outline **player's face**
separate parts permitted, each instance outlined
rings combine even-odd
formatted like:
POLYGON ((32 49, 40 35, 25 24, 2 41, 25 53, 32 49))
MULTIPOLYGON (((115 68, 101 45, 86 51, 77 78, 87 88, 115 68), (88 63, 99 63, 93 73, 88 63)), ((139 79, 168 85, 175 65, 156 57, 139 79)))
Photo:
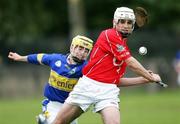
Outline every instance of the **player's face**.
POLYGON ((73 51, 74 56, 81 60, 86 60, 89 54, 89 50, 88 49, 81 46, 75 46, 74 50, 73 51))
POLYGON ((133 21, 132 20, 120 19, 119 19, 118 23, 117 23, 115 28, 116 28, 117 31, 125 33, 132 33, 133 23, 133 21))

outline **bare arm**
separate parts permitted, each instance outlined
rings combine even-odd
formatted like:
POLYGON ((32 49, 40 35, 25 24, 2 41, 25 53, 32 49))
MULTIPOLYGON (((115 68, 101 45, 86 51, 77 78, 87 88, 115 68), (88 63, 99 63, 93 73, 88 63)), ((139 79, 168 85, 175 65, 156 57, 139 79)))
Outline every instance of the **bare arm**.
POLYGON ((130 69, 137 74, 143 77, 149 81, 152 82, 157 82, 161 81, 161 78, 158 76, 152 75, 154 74, 147 72, 149 71, 145 69, 134 57, 131 57, 125 60, 125 61, 130 69))
POLYGON ((118 87, 122 87, 131 86, 143 84, 149 83, 149 81, 143 77, 134 77, 132 78, 121 78, 119 83, 118 86, 118 87))
POLYGON ((11 52, 9 52, 8 58, 14 60, 14 61, 18 61, 27 62, 27 56, 22 56, 17 53, 11 52))

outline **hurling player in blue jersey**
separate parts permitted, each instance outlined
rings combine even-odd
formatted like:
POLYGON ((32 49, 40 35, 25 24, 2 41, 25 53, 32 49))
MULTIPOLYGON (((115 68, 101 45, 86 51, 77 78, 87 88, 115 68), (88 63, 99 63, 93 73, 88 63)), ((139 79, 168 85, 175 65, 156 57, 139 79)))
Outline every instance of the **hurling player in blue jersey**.
MULTIPOLYGON (((82 68, 86 65, 87 61, 86 60, 93 46, 93 41, 87 37, 78 35, 79 36, 74 37, 71 44, 70 49, 70 54, 65 55, 61 54, 42 54, 44 53, 37 54, 33 54, 25 56, 22 56, 18 54, 10 51, 8 57, 13 60, 16 61, 21 61, 39 65, 46 65, 50 67, 51 68, 50 75, 49 79, 45 86, 44 91, 44 95, 47 99, 42 102, 43 108, 43 113, 38 116, 38 123, 41 124, 52 124, 57 114, 65 100, 68 96, 69 92, 72 91, 73 88, 76 84, 78 80, 82 75, 82 68)), ((77 124, 77 120, 75 120, 70 124, 77 124)))

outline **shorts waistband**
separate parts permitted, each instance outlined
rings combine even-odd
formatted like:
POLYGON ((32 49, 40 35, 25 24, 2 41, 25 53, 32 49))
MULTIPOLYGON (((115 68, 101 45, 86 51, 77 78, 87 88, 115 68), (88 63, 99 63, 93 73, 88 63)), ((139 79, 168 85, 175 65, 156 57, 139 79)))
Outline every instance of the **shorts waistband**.
POLYGON ((83 74, 82 79, 85 79, 97 85, 104 86, 108 86, 106 87, 112 86, 116 86, 117 88, 117 85, 115 84, 113 84, 102 82, 97 81, 90 78, 84 75, 83 74))
POLYGON ((58 106, 56 107, 61 106, 64 104, 59 102, 53 101, 51 101, 48 103, 54 106, 58 106))

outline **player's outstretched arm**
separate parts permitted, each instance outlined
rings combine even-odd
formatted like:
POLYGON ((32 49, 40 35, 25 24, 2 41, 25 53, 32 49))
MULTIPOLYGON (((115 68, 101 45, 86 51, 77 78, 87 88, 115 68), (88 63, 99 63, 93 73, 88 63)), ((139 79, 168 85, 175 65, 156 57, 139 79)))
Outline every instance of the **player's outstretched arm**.
MULTIPOLYGON (((156 82, 151 82, 145 78, 143 77, 132 77, 130 78, 121 78, 119 82, 118 87, 122 87, 131 86, 145 84, 150 83, 154 83, 156 82)), ((151 74, 155 77, 158 78, 160 78, 158 74, 156 74, 152 73, 152 72, 151 70, 151 74)))
POLYGON ((149 81, 143 77, 132 77, 130 78, 121 78, 119 82, 118 87, 122 87, 131 86, 138 85, 142 84, 149 83, 149 81))
POLYGON ((8 58, 14 60, 14 61, 18 61, 27 62, 27 56, 22 56, 17 53, 13 52, 9 52, 8 58))
POLYGON ((160 82, 161 80, 160 76, 159 75, 155 75, 144 68, 134 57, 131 57, 125 60, 125 61, 129 68, 133 71, 140 76, 144 77, 145 78, 151 82, 160 82))

